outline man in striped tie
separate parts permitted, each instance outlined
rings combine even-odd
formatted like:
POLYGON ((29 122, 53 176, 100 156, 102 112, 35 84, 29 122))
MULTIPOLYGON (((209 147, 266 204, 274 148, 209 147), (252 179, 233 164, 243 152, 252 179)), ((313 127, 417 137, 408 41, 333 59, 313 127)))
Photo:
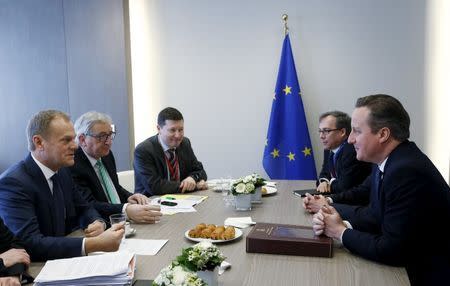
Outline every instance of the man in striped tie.
POLYGON ((134 163, 136 191, 148 196, 172 193, 182 193, 196 190, 200 190, 208 188, 205 182, 207 178, 206 172, 204 171, 202 163, 198 161, 194 153, 189 139, 184 136, 184 122, 182 114, 176 109, 168 106, 159 113, 157 126, 158 134, 154 135, 138 145, 135 150, 134 163))
POLYGON ((161 215, 159 206, 153 206, 148 204, 148 198, 140 193, 133 194, 126 190, 119 184, 114 156, 111 150, 112 144, 116 133, 112 130, 112 121, 111 117, 105 114, 94 111, 90 111, 80 116, 75 123, 76 140, 79 146, 75 154, 75 163, 71 168, 71 170, 74 181, 82 192, 86 200, 92 203, 97 211, 108 221, 109 215, 117 213, 123 213, 130 219, 138 223, 154 223, 160 220, 161 215))

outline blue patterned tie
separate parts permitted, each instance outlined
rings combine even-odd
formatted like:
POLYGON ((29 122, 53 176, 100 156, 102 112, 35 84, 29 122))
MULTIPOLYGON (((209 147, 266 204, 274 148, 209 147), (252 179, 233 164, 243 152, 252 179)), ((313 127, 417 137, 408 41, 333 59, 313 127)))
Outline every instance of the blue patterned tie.
POLYGON ((53 188, 52 193, 53 191, 54 208, 55 216, 53 219, 55 226, 55 236, 64 236, 65 234, 65 205, 64 196, 62 191, 59 177, 58 173, 55 173, 51 178, 51 179, 53 183, 53 188))

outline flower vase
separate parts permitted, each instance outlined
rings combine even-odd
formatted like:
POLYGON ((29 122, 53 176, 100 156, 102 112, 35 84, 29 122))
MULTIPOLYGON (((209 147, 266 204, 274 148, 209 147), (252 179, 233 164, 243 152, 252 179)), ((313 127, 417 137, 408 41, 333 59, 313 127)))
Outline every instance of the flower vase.
POLYGON ((255 187, 255 191, 252 195, 251 193, 251 203, 262 203, 262 198, 261 200, 262 196, 262 187, 257 187, 256 189, 255 187))
POLYGON ((218 267, 215 267, 213 271, 207 270, 201 271, 197 271, 197 276, 203 280, 208 286, 217 286, 218 284, 218 267))
POLYGON ((240 195, 235 195, 235 207, 237 211, 247 211, 251 210, 251 204, 252 194, 238 194, 240 195))

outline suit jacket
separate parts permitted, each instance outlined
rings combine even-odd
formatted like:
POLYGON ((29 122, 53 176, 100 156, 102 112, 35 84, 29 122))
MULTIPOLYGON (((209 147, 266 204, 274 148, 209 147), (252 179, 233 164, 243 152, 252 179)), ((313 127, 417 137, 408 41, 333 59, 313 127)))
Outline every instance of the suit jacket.
MULTIPOLYGON (((168 172, 164 152, 162 147, 158 140, 158 134, 147 139, 138 145, 135 150, 134 155, 135 187, 135 191, 149 196, 173 193, 179 193, 180 182, 172 181, 168 181, 167 176, 168 172)), ((201 180, 207 180, 206 172, 204 171, 202 163, 198 161, 194 153, 188 138, 185 137, 177 149, 177 156, 179 164, 180 176, 181 181, 190 175, 197 182, 201 180)))
POLYGON ((121 202, 120 204, 113 204, 109 203, 99 179, 94 168, 86 155, 80 146, 75 153, 75 164, 70 168, 74 182, 78 185, 78 188, 81 192, 84 199, 91 203, 94 207, 102 216, 107 222, 109 215, 122 212, 123 205, 132 194, 119 185, 115 160, 111 150, 107 156, 101 158, 104 165, 113 183, 121 202))
MULTIPOLYGON (((3 220, 0 219, 0 254, 5 252, 13 248, 19 249, 23 249, 24 247, 23 243, 13 235, 13 234, 4 224, 3 220)), ((11 276, 11 275, 10 271, 11 267, 7 267, 3 264, 3 260, 0 259, 0 277, 11 276)), ((23 269, 25 270, 25 264, 22 264, 23 269)), ((17 274, 21 274, 19 273, 14 273, 17 274)))
POLYGON ((370 204, 366 207, 355 208, 349 220, 353 228, 345 230, 342 238, 343 244, 347 249, 354 253, 371 260, 392 265, 405 266, 412 285, 438 285, 447 280, 450 267, 450 240, 442 235, 442 231, 450 221, 450 188, 432 162, 417 147, 414 143, 407 141, 402 143, 391 152, 385 165, 383 178, 379 192, 376 192, 376 183, 374 178, 377 170, 374 168, 369 182, 365 182, 366 186, 370 186, 370 204))
MULTIPOLYGON (((371 171, 371 164, 366 162, 358 161, 356 158, 356 152, 352 144, 344 143, 341 148, 335 156, 335 165, 336 179, 331 184, 331 189, 332 193, 340 193, 360 184, 367 178, 371 171)), ((330 170, 329 162, 330 150, 324 150, 324 156, 323 163, 319 178, 325 178, 329 180, 332 178, 330 170)))
POLYGON ((55 202, 47 181, 40 168, 29 154, 26 159, 12 166, 0 176, 0 215, 10 230, 25 243, 26 249, 33 261, 46 261, 44 260, 81 256, 83 237, 64 237, 56 234, 57 226, 63 224, 65 228, 65 235, 80 227, 84 228, 100 217, 97 211, 84 200, 73 182, 69 169, 63 168, 58 171, 60 184, 64 199, 65 218, 55 215, 55 202))

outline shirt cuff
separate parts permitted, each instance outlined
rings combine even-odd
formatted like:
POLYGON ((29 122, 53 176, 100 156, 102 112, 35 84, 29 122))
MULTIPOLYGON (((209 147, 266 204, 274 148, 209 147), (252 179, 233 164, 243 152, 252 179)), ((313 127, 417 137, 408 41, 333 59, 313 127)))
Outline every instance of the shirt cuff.
POLYGON ((336 179, 336 178, 332 178, 329 182, 330 186, 336 179))
POLYGON ((328 184, 330 184, 330 180, 326 178, 319 178, 319 181, 320 183, 325 182, 328 184))
POLYGON ((330 197, 325 197, 325 198, 330 205, 333 204, 333 199, 330 197))
POLYGON ((87 255, 85 251, 85 238, 83 238, 82 243, 82 247, 81 256, 86 256, 87 255))
POLYGON ((127 214, 126 209, 129 203, 126 203, 123 205, 122 212, 125 216, 127 220, 129 219, 127 214))
POLYGON ((341 234, 340 238, 340 242, 343 243, 343 240, 342 240, 344 233, 347 229, 353 229, 352 226, 348 221, 344 220, 343 222, 346 227, 346 228, 341 234))

